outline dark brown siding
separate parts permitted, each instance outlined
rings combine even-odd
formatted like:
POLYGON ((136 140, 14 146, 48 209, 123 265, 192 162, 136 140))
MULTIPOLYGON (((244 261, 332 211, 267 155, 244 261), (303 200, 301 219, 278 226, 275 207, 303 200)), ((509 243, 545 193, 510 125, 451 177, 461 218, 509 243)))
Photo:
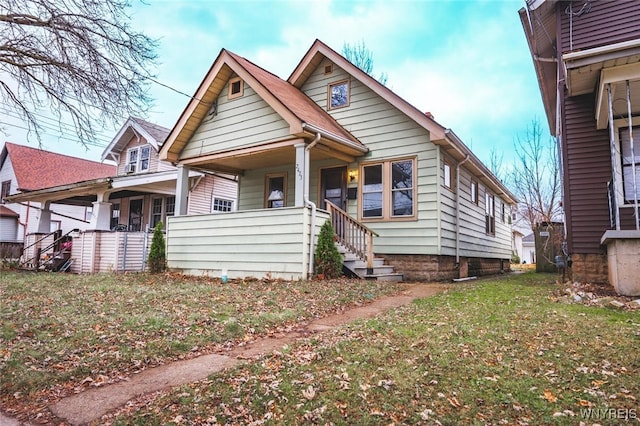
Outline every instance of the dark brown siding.
MULTIPOLYGON (((558 12, 561 22, 562 52, 565 53, 570 51, 581 50, 624 41, 640 38, 640 0, 599 0, 589 2, 591 9, 580 16, 572 16, 573 38, 571 48, 570 43, 570 20, 567 12, 568 2, 563 2, 559 5, 558 12)), ((572 10, 575 15, 586 1, 573 1, 572 10)))
POLYGON ((600 245, 600 240, 603 234, 610 226, 607 190, 607 183, 611 178, 611 168, 608 130, 596 130, 594 116, 594 95, 584 95, 564 99, 564 126, 565 144, 563 156, 564 162, 565 207, 567 226, 567 239, 570 251, 577 253, 601 253, 603 249, 600 245))

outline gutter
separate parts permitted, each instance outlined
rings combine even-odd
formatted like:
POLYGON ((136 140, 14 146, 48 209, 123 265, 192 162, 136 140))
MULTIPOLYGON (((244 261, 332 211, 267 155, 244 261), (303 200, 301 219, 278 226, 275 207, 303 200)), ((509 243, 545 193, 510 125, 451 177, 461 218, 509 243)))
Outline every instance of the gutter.
MULTIPOLYGON (((460 185, 460 167, 470 159, 469 155, 466 155, 465 158, 456 165, 456 264, 459 268, 459 261, 460 257, 459 253, 460 249, 460 185)), ((478 189, 476 184, 476 197, 478 197, 478 189)))
POLYGON ((317 205, 309 200, 309 180, 310 158, 310 150, 321 140, 321 134, 318 132, 312 142, 305 147, 304 158, 304 182, 303 184, 304 188, 303 199, 305 204, 311 208, 310 241, 309 252, 308 279, 313 278, 314 264, 315 238, 315 228, 317 205))

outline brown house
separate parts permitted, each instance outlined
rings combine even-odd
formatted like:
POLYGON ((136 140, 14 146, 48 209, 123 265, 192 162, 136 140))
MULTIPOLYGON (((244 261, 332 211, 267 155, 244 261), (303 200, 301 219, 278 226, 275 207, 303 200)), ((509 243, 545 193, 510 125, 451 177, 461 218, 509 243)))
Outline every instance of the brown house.
POLYGON ((640 272, 640 229, 638 204, 640 192, 640 3, 634 0, 569 1, 530 0, 519 12, 532 56, 551 133, 557 138, 561 155, 563 178, 563 206, 566 218, 566 243, 571 259, 574 279, 595 282, 609 281, 621 293, 640 294, 637 276, 640 272))

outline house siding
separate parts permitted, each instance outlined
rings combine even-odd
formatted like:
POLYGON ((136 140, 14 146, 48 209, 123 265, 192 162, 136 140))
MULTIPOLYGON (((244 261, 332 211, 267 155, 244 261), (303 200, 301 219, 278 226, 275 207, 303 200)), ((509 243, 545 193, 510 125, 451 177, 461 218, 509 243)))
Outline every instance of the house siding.
MULTIPOLYGON (((471 202, 470 186, 472 177, 463 164, 460 168, 459 185, 459 221, 460 225, 459 234, 459 256, 474 258, 481 258, 485 257, 503 259, 511 259, 511 226, 506 214, 510 211, 509 206, 505 205, 506 213, 503 221, 502 212, 502 205, 506 203, 498 195, 486 188, 477 177, 473 179, 478 183, 478 204, 471 202), (487 235, 485 221, 486 191, 495 196, 495 235, 487 235)), ((442 255, 456 256, 456 188, 447 189, 442 182, 439 186, 441 193, 441 203, 442 255)), ((442 174, 445 160, 452 166, 453 173, 453 182, 456 182, 456 164, 453 160, 444 158, 440 166, 442 174)))
POLYGON ((228 83, 217 98, 217 113, 211 118, 205 118, 180 154, 181 159, 241 148, 245 148, 268 142, 290 137, 290 129, 288 123, 253 90, 245 81, 243 96, 229 100, 227 96, 228 90, 228 83))
MULTIPOLYGON (((417 162, 416 172, 417 220, 376 221, 370 220, 364 221, 365 225, 379 234, 374 241, 376 253, 393 254, 439 254, 437 199, 437 147, 430 142, 429 132, 360 82, 342 69, 328 60, 324 60, 314 71, 300 89, 322 108, 327 110, 328 84, 346 79, 350 79, 350 105, 346 107, 328 111, 339 123, 370 149, 369 153, 358 159, 358 163, 348 166, 353 169, 358 164, 403 158, 415 158, 417 162), (328 75, 323 74, 326 65, 332 65, 333 71, 328 75)), ((357 218, 358 207, 350 199, 348 212, 357 218)))
MULTIPOLYGON (((590 10, 580 16, 571 16, 565 12, 568 7, 568 2, 559 2, 558 7, 558 15, 560 19, 561 30, 559 36, 561 40, 562 52, 577 51, 625 41, 640 38, 640 10, 637 6, 637 0, 600 0, 596 2, 590 2, 590 10)), ((584 2, 577 2, 572 5, 574 13, 578 12, 584 2)))
MULTIPOLYGON (((309 251, 309 208, 282 208, 273 210, 266 216, 263 209, 213 215, 179 216, 170 218, 168 222, 167 240, 168 266, 187 273, 220 276, 223 270, 228 270, 228 278, 259 277, 269 276, 274 278, 293 279, 304 278, 304 266, 307 262, 309 251), (260 234, 254 234, 255 227, 260 227, 260 234)), ((316 224, 316 232, 329 215, 323 212, 318 212, 316 224)))

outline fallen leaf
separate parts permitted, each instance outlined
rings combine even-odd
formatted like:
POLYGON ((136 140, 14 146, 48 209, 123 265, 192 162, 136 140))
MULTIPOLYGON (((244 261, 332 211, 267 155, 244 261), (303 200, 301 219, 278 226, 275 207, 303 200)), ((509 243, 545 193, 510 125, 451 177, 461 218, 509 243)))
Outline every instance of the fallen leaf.
POLYGON ((553 403, 557 401, 557 397, 550 391, 551 390, 545 389, 543 393, 543 396, 548 402, 553 403))

